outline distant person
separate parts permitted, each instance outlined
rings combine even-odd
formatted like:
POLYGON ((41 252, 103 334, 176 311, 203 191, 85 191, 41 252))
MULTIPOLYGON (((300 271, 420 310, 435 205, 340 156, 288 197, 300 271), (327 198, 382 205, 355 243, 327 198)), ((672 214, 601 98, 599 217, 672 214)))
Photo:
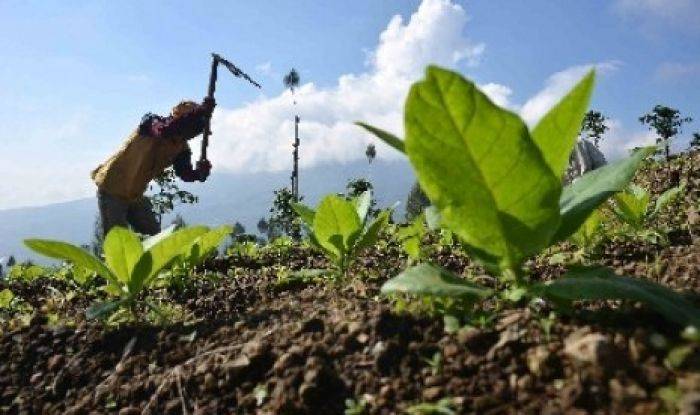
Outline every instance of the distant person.
POLYGON ((196 169, 193 168, 188 140, 201 134, 215 106, 214 99, 205 98, 201 104, 190 101, 184 101, 174 106, 169 117, 163 117, 149 113, 143 117, 139 126, 127 139, 120 149, 92 172, 91 177, 98 187, 97 194, 102 236, 106 235, 113 226, 131 227, 137 232, 149 235, 157 234, 160 230, 160 224, 150 202, 144 195, 149 183, 167 168, 173 165, 175 174, 185 182, 205 181, 209 175, 212 165, 206 160, 197 162, 196 169))
POLYGON ((576 143, 569 159, 569 164, 565 176, 564 181, 567 185, 572 182, 577 178, 588 172, 599 168, 607 164, 605 157, 601 151, 591 142, 588 140, 583 138, 579 138, 576 143))

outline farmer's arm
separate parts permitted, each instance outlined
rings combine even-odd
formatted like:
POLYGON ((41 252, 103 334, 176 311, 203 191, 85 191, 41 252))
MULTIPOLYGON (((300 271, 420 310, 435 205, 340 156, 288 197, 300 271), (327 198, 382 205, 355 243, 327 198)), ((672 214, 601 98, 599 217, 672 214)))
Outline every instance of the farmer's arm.
POLYGON ((198 105, 190 111, 178 117, 159 117, 150 122, 149 135, 158 138, 170 138, 177 137, 189 139, 201 134, 214 108, 214 101, 207 98, 202 103, 198 105))
POLYGON ((175 174, 182 180, 186 182, 192 182, 197 181, 204 182, 210 174, 211 165, 207 160, 197 162, 197 169, 193 168, 191 157, 191 150, 188 148, 181 152, 176 158, 173 164, 175 174))

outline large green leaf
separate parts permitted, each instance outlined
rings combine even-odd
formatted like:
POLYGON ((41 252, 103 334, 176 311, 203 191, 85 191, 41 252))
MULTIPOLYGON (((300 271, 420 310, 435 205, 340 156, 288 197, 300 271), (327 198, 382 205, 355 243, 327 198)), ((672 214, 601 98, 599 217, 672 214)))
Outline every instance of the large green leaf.
POLYGON ((561 190, 560 180, 552 172, 532 139, 524 122, 516 115, 497 106, 472 83, 455 73, 432 66, 427 69, 426 79, 413 85, 407 99, 405 112, 406 138, 406 151, 415 170, 420 186, 440 212, 443 224, 452 230, 477 252, 484 252, 490 257, 496 257, 501 267, 517 267, 525 257, 538 252, 548 244, 559 223, 559 211, 558 202, 561 190))
POLYGON ((400 139, 394 135, 386 131, 361 122, 356 122, 355 124, 362 127, 370 132, 390 146, 404 154, 405 152, 404 141, 400 139))
POLYGON ((492 290, 483 287, 459 277, 444 269, 430 264, 422 264, 410 268, 385 283, 381 289, 382 293, 387 294, 402 293, 416 295, 426 295, 455 298, 463 297, 476 299, 485 298, 492 294, 492 290))
POLYGON ((128 229, 118 226, 111 229, 105 238, 103 247, 106 262, 108 266, 118 278, 121 283, 127 284, 131 277, 134 265, 137 263, 143 253, 141 242, 136 234, 128 229))
POLYGON ((307 206, 303 204, 293 202, 291 205, 294 210, 309 228, 312 228, 315 214, 314 210, 307 206))
POLYGON ((82 267, 96 272, 108 281, 118 283, 116 276, 98 259, 83 249, 68 243, 59 241, 38 239, 28 239, 24 241, 26 246, 36 252, 51 258, 65 260, 82 267))
POLYGON ((169 265, 172 261, 180 255, 184 247, 191 245, 196 238, 208 232, 208 228, 204 226, 196 226, 181 229, 163 238, 146 251, 135 266, 129 285, 129 291, 133 296, 137 293, 153 278, 165 267, 169 265))
POLYGON ((327 250, 332 252, 339 258, 344 256, 349 251, 362 228, 362 224, 353 203, 335 195, 328 195, 322 200, 317 209, 314 218, 313 230, 319 244, 327 250))
POLYGON ((602 167, 586 174, 577 179, 571 184, 565 187, 560 200, 561 222, 552 243, 564 240, 577 230, 590 214, 594 210, 612 195, 623 190, 633 177, 641 162, 655 151, 655 147, 648 147, 636 151, 632 156, 620 161, 602 167))
POLYGON ((172 224, 157 234, 149 237, 144 240, 142 244, 145 251, 149 249, 161 240, 169 236, 176 230, 177 226, 176 224, 172 224))
POLYGON ((612 269, 601 267, 595 268, 585 268, 569 271, 565 276, 550 283, 536 287, 544 296, 557 301, 600 300, 624 300, 639 301, 644 303, 668 319, 681 325, 692 325, 700 328, 700 310, 682 296, 668 288, 650 281, 638 278, 616 276, 612 269))
POLYGON ((591 94, 594 86, 595 72, 592 70, 556 105, 542 118, 532 132, 532 139, 539 148, 543 155, 545 160, 556 177, 562 177, 568 165, 570 154, 576 142, 577 137, 581 129, 581 124, 589 103, 591 94))

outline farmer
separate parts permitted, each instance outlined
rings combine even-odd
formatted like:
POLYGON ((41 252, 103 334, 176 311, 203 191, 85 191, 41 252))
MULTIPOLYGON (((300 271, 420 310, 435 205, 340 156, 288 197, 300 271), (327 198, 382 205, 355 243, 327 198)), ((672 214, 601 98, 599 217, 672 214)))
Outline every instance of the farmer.
POLYGON ((139 126, 128 138, 119 150, 93 171, 91 175, 98 188, 97 194, 102 236, 106 235, 113 226, 130 226, 136 231, 143 234, 154 235, 160 231, 160 224, 150 202, 144 195, 149 183, 170 166, 174 167, 175 174, 185 182, 205 181, 210 172, 211 164, 205 160, 197 162, 196 168, 192 167, 191 154, 188 141, 201 133, 215 106, 214 99, 205 98, 201 104, 190 101, 184 101, 174 106, 169 117, 163 117, 149 113, 143 117, 139 126))

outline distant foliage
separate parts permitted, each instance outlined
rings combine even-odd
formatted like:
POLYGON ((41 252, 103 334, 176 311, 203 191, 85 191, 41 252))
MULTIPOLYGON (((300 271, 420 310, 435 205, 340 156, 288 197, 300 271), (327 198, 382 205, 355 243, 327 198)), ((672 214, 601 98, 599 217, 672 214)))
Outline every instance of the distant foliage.
POLYGON ((586 113, 582 122, 581 131, 581 136, 593 141, 594 145, 599 148, 599 144, 605 133, 609 128, 607 124, 608 118, 598 111, 591 110, 586 113))
POLYGON ((367 145, 366 149, 365 154, 368 160, 368 162, 370 165, 376 156, 376 148, 374 144, 371 143, 367 145))
POLYGON ((175 217, 171 222, 171 225, 174 225, 176 230, 179 229, 186 227, 186 223, 183 217, 178 213, 175 217))
POLYGON ((406 210, 405 217, 407 222, 413 221, 416 217, 420 215, 426 207, 430 206, 430 201, 420 187, 420 185, 416 181, 409 192, 406 203, 406 210))
MULTIPOLYGON (((283 235, 289 236, 295 239, 299 239, 301 235, 301 228, 298 220, 298 216, 291 205, 295 202, 294 194, 287 187, 274 191, 275 197, 270 212, 270 217, 267 223, 267 236, 269 241, 283 235)), ((298 199, 303 201, 303 196, 298 199)))
POLYGON ((641 116, 639 120, 642 124, 647 125, 649 129, 655 131, 658 135, 656 142, 664 147, 665 158, 668 160, 670 156, 670 143, 673 138, 681 132, 681 128, 683 124, 693 121, 691 117, 682 117, 680 111, 676 109, 661 105, 656 105, 650 112, 641 116))
POLYGON ((693 132, 692 138, 690 142, 690 146, 691 150, 695 150, 700 149, 700 134, 699 132, 695 132, 694 134, 693 132))
POLYGON ((269 228, 269 222, 264 218, 260 218, 260 219, 257 224, 257 229, 259 233, 265 236, 267 236, 269 228))
POLYGON ((288 74, 284 76, 283 81, 284 86, 289 89, 293 94, 300 83, 300 77, 296 69, 292 68, 288 74))
POLYGON ((183 190, 179 188, 173 168, 168 168, 155 178, 150 187, 152 190, 154 185, 158 187, 158 191, 149 197, 155 213, 160 217, 169 213, 173 210, 176 204, 193 204, 198 202, 198 197, 190 192, 183 190))
POLYGON ((369 217, 376 217, 379 211, 376 207, 377 203, 376 199, 374 196, 374 189, 372 183, 368 180, 364 178, 358 178, 348 181, 346 188, 346 199, 356 198, 360 196, 369 191, 372 196, 371 198, 369 211, 368 212, 369 217))

